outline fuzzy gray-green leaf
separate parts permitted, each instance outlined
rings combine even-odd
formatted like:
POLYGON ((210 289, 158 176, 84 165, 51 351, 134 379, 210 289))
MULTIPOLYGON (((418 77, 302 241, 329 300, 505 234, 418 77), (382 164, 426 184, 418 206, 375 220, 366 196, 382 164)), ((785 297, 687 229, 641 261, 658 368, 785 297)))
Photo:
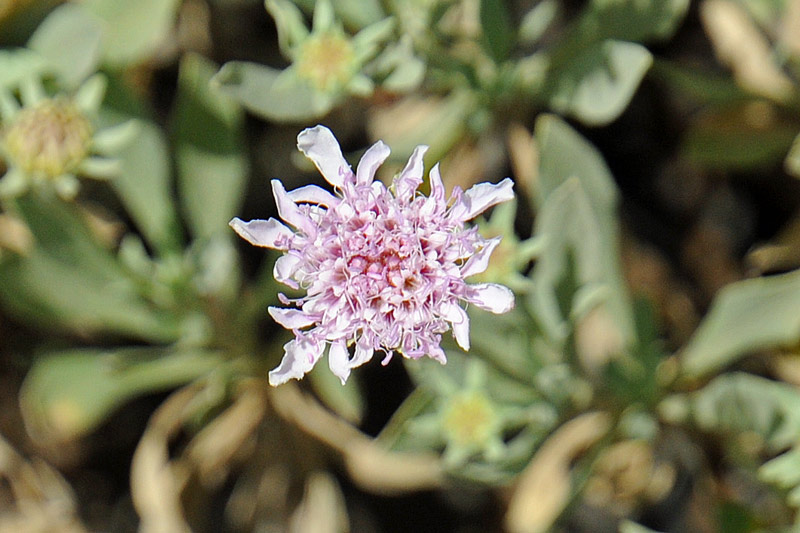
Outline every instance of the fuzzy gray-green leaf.
POLYGON ((238 105, 209 83, 216 69, 213 64, 197 55, 186 55, 182 61, 179 75, 177 101, 173 119, 178 178, 182 202, 187 219, 195 237, 208 237, 221 232, 229 233, 227 223, 236 213, 240 203, 247 173, 247 161, 244 151, 243 130, 243 114, 238 105))
POLYGON ((79 4, 69 3, 56 8, 39 26, 28 42, 28 47, 42 55, 48 62, 49 66, 68 87, 77 87, 82 81, 96 70, 101 56, 104 31, 100 20, 95 17, 79 4))
POLYGON ((786 274, 747 280, 728 285, 720 291, 707 315, 682 353, 683 371, 690 376, 698 377, 715 372, 736 361, 748 353, 758 349, 774 348, 796 343, 800 336, 800 270, 786 274))
POLYGON ((217 84, 222 91, 252 112, 264 118, 281 122, 304 121, 322 116, 332 108, 335 101, 334 97, 314 90, 309 85, 298 78, 291 69, 280 71, 251 62, 232 61, 224 64, 213 79, 213 83, 217 84))

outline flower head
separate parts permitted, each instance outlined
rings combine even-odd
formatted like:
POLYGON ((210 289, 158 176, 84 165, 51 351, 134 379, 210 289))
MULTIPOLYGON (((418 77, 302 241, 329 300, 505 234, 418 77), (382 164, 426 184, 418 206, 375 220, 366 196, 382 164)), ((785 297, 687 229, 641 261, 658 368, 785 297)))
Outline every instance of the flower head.
POLYGON ((312 184, 287 192, 279 180, 271 181, 279 215, 294 231, 276 219, 243 221, 235 217, 230 223, 235 232, 253 244, 283 251, 274 268, 275 279, 293 288, 306 290, 306 295, 293 300, 279 294, 279 298, 289 308, 269 307, 269 313, 278 323, 294 332, 295 338, 284 346, 285 354, 280 366, 269 373, 272 386, 303 377, 316 364, 327 347, 330 370, 344 383, 352 369, 370 360, 376 350, 386 351, 385 365, 396 351, 413 360, 426 355, 444 363, 446 357, 440 345, 442 334, 451 329, 457 342, 465 351, 469 349, 469 317, 460 302, 470 303, 494 313, 505 313, 514 307, 514 295, 507 287, 492 283, 468 284, 465 279, 486 269, 491 253, 501 238, 483 239, 474 228, 465 228, 465 223, 495 204, 513 199, 513 182, 508 178, 497 184, 481 183, 464 192, 456 187, 448 201, 437 165, 430 172, 430 197, 416 192, 423 179, 423 156, 428 147, 418 146, 389 189, 373 176, 391 151, 380 141, 367 150, 354 173, 348 165, 332 132, 321 125, 300 132, 297 146, 313 162, 338 194, 334 195, 312 184), (352 358, 348 347, 355 346, 352 358))
POLYGON ((135 133, 135 125, 131 122, 98 131, 93 127, 92 120, 97 112, 105 92, 106 80, 97 74, 89 79, 72 95, 60 94, 52 97, 46 96, 40 80, 26 79, 21 88, 21 105, 7 88, 0 88, 0 156, 8 170, 0 181, 0 197, 13 197, 23 193, 32 186, 52 187, 63 199, 70 199, 76 195, 79 187, 77 174, 104 180, 120 171, 120 162, 113 158, 103 156, 128 142, 135 133))
POLYGON ((302 118, 324 115, 348 95, 365 96, 371 95, 375 86, 370 74, 374 69, 373 60, 380 51, 383 43, 391 36, 395 23, 391 17, 384 18, 361 28, 354 36, 347 32, 337 17, 332 0, 315 0, 311 28, 307 27, 302 13, 295 3, 288 0, 267 0, 264 5, 275 20, 281 52, 291 61, 292 65, 277 75, 273 90, 284 95, 279 100, 284 101, 290 94, 298 104, 294 110, 279 109, 263 106, 257 109, 281 120, 302 118))
POLYGON ((460 446, 467 447, 471 446, 480 447, 490 440, 498 430, 496 426, 500 425, 491 401, 483 391, 466 391, 451 397, 443 415, 443 429, 448 437, 448 441, 460 446))
POLYGON ((346 85, 357 72, 357 65, 353 46, 348 38, 347 38, 341 30, 318 35, 313 35, 304 41, 298 52, 296 62, 298 74, 301 78, 308 81, 315 88, 324 92, 333 92, 346 85))
POLYGON ((92 131, 91 123, 74 104, 65 98, 43 100, 34 106, 21 110, 4 133, 3 140, 6 152, 10 160, 16 163, 21 170, 29 174, 37 174, 55 177, 75 169, 88 154, 92 131))

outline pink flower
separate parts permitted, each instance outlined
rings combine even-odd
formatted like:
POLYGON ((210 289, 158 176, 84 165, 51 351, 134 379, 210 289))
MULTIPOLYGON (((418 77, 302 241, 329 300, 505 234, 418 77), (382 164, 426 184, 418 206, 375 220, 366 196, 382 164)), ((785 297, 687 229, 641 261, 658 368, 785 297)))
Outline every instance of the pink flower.
POLYGON ((447 201, 437 164, 430 172, 430 197, 416 192, 423 179, 423 156, 428 147, 419 145, 389 189, 373 176, 391 151, 380 141, 367 150, 354 173, 342 155, 338 142, 328 128, 317 126, 300 132, 297 147, 313 162, 338 195, 334 195, 312 184, 287 192, 278 179, 271 182, 280 217, 295 230, 274 219, 245 222, 235 217, 229 224, 242 237, 252 244, 284 251, 274 266, 274 278, 294 289, 305 289, 307 295, 293 300, 280 293, 279 299, 288 308, 270 307, 268 312, 277 322, 294 333, 295 338, 285 345, 285 354, 279 366, 268 374, 272 386, 300 378, 312 369, 327 347, 330 370, 344 383, 352 369, 370 360, 377 349, 387 352, 382 364, 387 364, 395 351, 414 359, 427 355, 445 364, 446 357, 440 346, 441 335, 452 327, 454 338, 465 351, 469 349, 469 317, 459 303, 470 303, 494 313, 505 313, 514 307, 514 295, 507 287, 491 283, 467 284, 465 278, 486 270, 490 255, 501 238, 483 239, 474 227, 465 229, 464 223, 494 205, 513 198, 513 183, 508 177, 498 184, 481 183, 463 192, 457 186, 447 201))

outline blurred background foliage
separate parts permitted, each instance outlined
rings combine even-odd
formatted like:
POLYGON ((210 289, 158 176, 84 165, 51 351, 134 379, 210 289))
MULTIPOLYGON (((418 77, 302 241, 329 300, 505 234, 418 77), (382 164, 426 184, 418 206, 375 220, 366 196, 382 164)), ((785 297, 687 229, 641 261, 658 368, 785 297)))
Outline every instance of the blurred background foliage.
POLYGON ((140 531, 144 532, 291 531, 727 532, 794 531, 800 524, 800 154, 800 0, 210 0, 21 0, 0 2, 0 459, 0 532, 140 531), (319 122, 333 129, 351 161, 378 138, 394 150, 382 177, 389 180, 418 144, 429 144, 427 167, 440 160, 448 188, 513 176, 518 198, 478 223, 484 236, 504 236, 483 278, 513 287, 518 307, 508 315, 471 314, 472 350, 465 354, 448 338, 446 366, 427 359, 361 367, 343 387, 325 368, 275 389, 265 382, 288 336, 265 313, 279 290, 271 276, 274 255, 240 245, 226 224, 231 217, 266 218, 276 211, 266 185, 277 176, 290 188, 322 180, 294 149, 297 132, 319 122))

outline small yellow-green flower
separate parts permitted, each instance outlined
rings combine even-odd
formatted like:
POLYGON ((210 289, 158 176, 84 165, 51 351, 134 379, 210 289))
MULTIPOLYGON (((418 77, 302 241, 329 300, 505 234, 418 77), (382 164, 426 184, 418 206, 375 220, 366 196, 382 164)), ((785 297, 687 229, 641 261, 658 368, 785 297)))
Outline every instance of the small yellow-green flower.
POLYGON ((362 72, 366 64, 378 53, 380 43, 386 40, 393 30, 394 22, 393 18, 386 18, 362 29, 353 36, 347 34, 335 16, 331 0, 316 0, 311 30, 307 28, 297 7, 287 0, 267 0, 266 5, 276 22, 281 50, 293 62, 287 71, 295 76, 317 94, 319 99, 329 102, 324 107, 330 108, 338 98, 346 94, 365 95, 370 94, 374 86, 373 81, 362 72))
POLYGON ((347 27, 338 19, 332 0, 315 0, 310 29, 303 11, 290 0, 265 0, 266 8, 275 21, 280 51, 290 64, 282 69, 246 61, 228 61, 212 79, 213 84, 252 112, 273 121, 305 121, 324 116, 350 96, 367 97, 372 95, 377 84, 386 91, 398 93, 411 91, 423 81, 426 65, 415 53, 412 40, 408 36, 395 34, 395 18, 385 15, 380 7, 357 23, 347 27))
POLYGON ((353 45, 340 28, 333 28, 331 31, 316 35, 312 35, 299 46, 295 63, 298 76, 320 91, 331 92, 344 88, 355 74, 358 66, 353 45))
POLYGON ((522 408, 494 399, 489 387, 488 368, 483 361, 473 358, 464 361, 464 374, 461 380, 442 379, 433 380, 429 385, 435 388, 437 398, 434 410, 415 418, 410 424, 409 431, 422 440, 439 442, 444 445, 443 460, 447 467, 456 469, 477 458, 487 461, 499 461, 505 456, 507 449, 504 437, 510 427, 517 427, 528 416, 522 408))
POLYGON ((443 407, 442 417, 444 434, 448 443, 451 447, 479 451, 487 450, 493 447, 502 445, 499 435, 501 426, 496 407, 484 390, 465 390, 451 396, 443 407))
POLYGON ((72 199, 79 190, 78 175, 107 180, 119 171, 119 160, 103 156, 132 138, 134 126, 131 122, 96 132, 93 121, 104 96, 106 84, 105 78, 99 75, 89 79, 72 95, 47 96, 39 79, 30 79, 21 84, 19 102, 7 88, 0 88, 0 156, 6 168, 6 173, 0 180, 0 197, 15 197, 34 187, 50 188, 64 199, 72 199))

